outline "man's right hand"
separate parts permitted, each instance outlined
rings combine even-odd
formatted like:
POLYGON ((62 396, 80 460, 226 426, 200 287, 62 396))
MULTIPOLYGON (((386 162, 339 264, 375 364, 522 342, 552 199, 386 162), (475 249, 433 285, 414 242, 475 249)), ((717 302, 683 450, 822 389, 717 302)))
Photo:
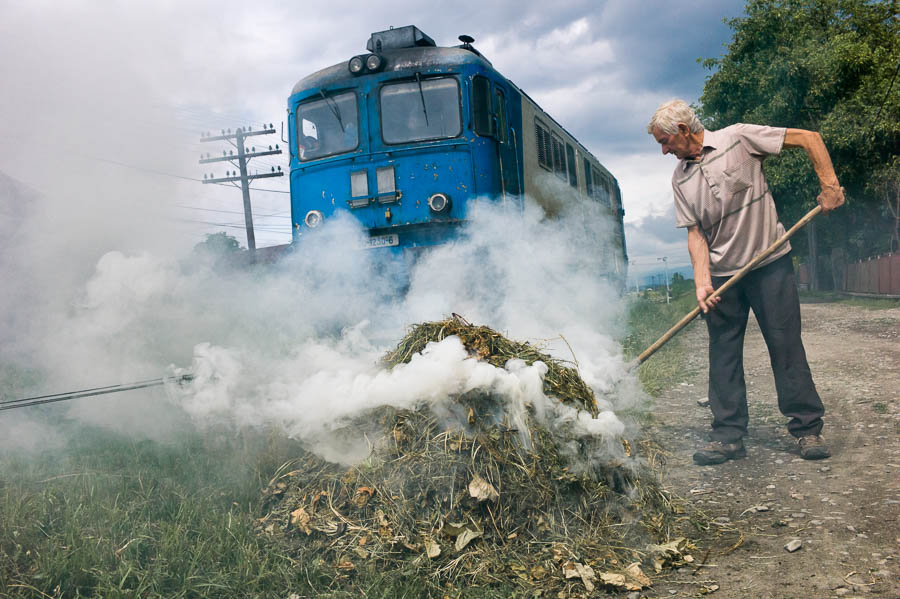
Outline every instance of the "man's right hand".
POLYGON ((699 285, 696 286, 696 294, 698 306, 704 314, 715 308, 721 299, 720 297, 709 297, 715 291, 713 287, 711 284, 699 285))
POLYGON ((822 191, 817 198, 817 202, 823 208, 823 213, 827 213, 844 204, 845 202, 844 189, 838 185, 834 185, 830 186, 822 187, 822 191))

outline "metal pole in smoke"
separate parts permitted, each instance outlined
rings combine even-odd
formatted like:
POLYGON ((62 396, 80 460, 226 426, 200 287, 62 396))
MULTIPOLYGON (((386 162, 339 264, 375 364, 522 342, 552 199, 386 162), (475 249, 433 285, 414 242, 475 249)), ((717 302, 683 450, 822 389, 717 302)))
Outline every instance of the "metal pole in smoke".
POLYGON ((665 268, 665 275, 666 297, 666 303, 669 304, 670 300, 669 274, 667 264, 667 256, 665 256, 657 259, 663 261, 665 268))
POLYGON ((282 153, 277 144, 274 149, 270 145, 268 151, 256 152, 255 147, 248 151, 244 144, 246 137, 257 135, 272 134, 276 132, 273 125, 269 123, 268 128, 264 125, 262 130, 254 131, 250 128, 238 128, 233 135, 229 129, 227 133, 223 130, 220 136, 201 135, 200 142, 221 141, 227 141, 237 148, 237 157, 232 150, 230 153, 223 152, 223 157, 212 157, 208 154, 201 156, 199 163, 204 164, 223 161, 228 161, 239 168, 239 173, 232 171, 226 171, 226 177, 216 178, 212 175, 204 175, 203 183, 230 183, 241 182, 248 248, 252 254, 256 248, 249 191, 249 181, 259 178, 279 177, 284 175, 279 166, 277 173, 273 167, 272 172, 268 173, 249 175, 246 167, 251 158, 282 153), (238 163, 233 163, 236 158, 238 163))

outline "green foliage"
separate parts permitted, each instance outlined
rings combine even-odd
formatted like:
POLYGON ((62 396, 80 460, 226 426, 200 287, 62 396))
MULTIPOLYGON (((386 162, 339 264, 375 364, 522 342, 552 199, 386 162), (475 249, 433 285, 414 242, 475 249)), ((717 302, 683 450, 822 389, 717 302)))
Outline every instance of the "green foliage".
POLYGON ((200 253, 205 253, 217 256, 223 256, 241 251, 241 245, 236 238, 224 232, 219 232, 212 234, 207 234, 205 240, 199 243, 194 246, 194 251, 200 253))
MULTIPOLYGON (((890 87, 900 59, 900 19, 896 18, 900 4, 895 0, 748 0, 745 16, 727 22, 735 33, 726 55, 720 59, 706 59, 704 65, 716 71, 708 78, 701 99, 700 115, 712 130, 739 122, 807 129, 820 132, 828 146, 839 179, 847 191, 848 203, 837 216, 818 219, 817 226, 823 248, 844 247, 852 260, 888 250, 893 229, 884 202, 874 191, 873 174, 886 173, 883 177, 898 176, 889 166, 895 161, 900 145, 900 80, 890 87)), ((792 223, 813 207, 820 186, 803 150, 792 150, 766 160, 767 177, 783 220, 792 223)), ((802 252, 806 248, 804 236, 795 236, 791 243, 802 252)))

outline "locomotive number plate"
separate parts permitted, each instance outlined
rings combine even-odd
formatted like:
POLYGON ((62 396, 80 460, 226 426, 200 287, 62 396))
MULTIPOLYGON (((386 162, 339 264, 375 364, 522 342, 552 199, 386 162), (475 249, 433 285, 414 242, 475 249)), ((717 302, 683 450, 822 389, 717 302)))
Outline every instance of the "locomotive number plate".
POLYGON ((398 234, 388 234, 386 235, 379 235, 370 237, 364 241, 363 246, 366 249, 385 247, 395 246, 399 245, 399 239, 398 234))

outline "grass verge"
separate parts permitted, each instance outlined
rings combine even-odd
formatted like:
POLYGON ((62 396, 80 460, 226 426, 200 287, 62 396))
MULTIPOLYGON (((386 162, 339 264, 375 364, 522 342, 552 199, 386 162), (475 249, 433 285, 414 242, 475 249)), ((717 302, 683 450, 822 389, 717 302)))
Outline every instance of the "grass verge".
MULTIPOLYGON (((631 296, 628 308, 629 334, 623 341, 623 349, 626 359, 633 359, 655 342, 669 329, 696 306, 696 301, 692 283, 674 288, 672 301, 667 304, 664 298, 652 293, 645 293, 631 296)), ((640 366, 639 379, 646 391, 653 396, 657 396, 665 389, 685 379, 688 373, 682 341, 683 330, 640 366)), ((700 326, 697 319, 686 327, 700 326)))

